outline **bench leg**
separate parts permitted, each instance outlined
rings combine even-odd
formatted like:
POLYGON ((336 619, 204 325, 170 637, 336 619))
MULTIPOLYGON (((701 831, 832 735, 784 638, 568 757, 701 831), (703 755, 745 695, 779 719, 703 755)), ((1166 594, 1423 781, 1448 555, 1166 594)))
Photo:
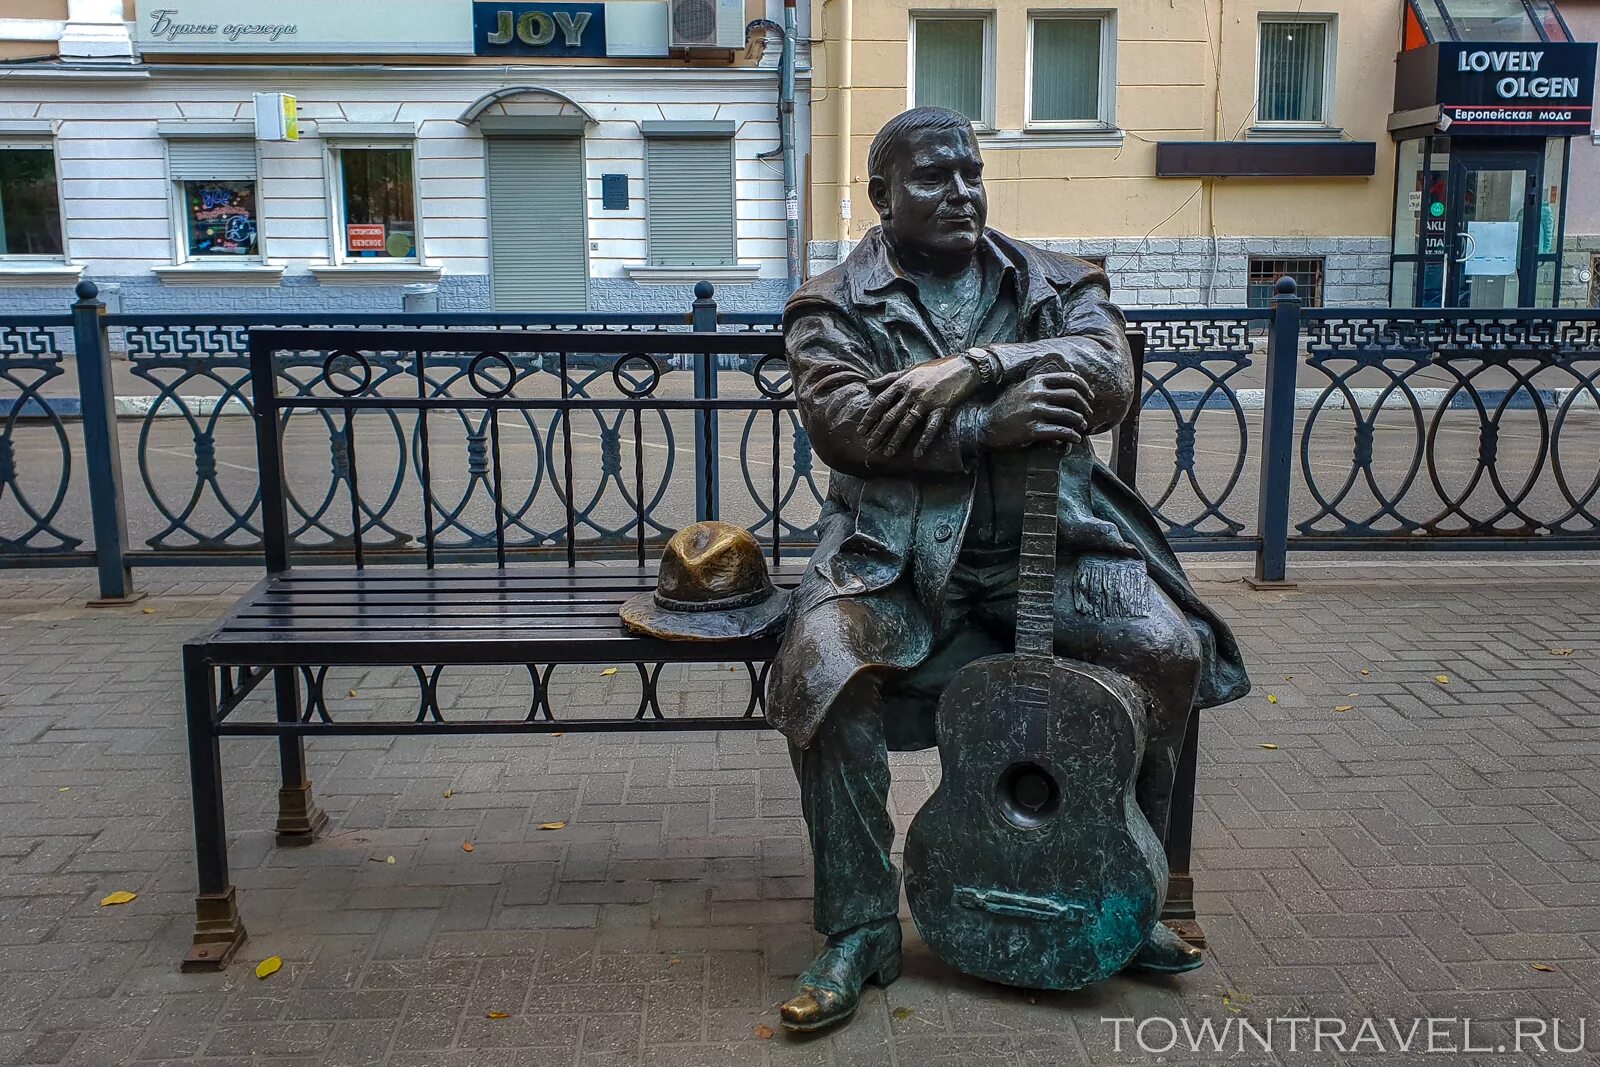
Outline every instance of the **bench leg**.
MULTIPOLYGON (((308 845, 328 826, 328 816, 315 803, 307 776, 303 738, 296 736, 279 737, 281 784, 279 792, 279 812, 276 828, 277 845, 290 847, 308 845)), ((295 668, 274 668, 274 682, 278 723, 293 723, 299 720, 301 709, 300 691, 295 668)))
POLYGON ((1189 943, 1198 948, 1205 948, 1206 938, 1195 913, 1193 894, 1194 883, 1190 868, 1194 807, 1196 786, 1199 725, 1199 711, 1197 707, 1191 713, 1176 773, 1166 843, 1169 866, 1169 882, 1167 900, 1162 916, 1164 922, 1189 943))
POLYGON ((210 665, 203 661, 196 648, 184 648, 184 678, 198 879, 194 941, 182 964, 183 971, 211 971, 223 969, 245 941, 246 933, 238 914, 234 888, 230 882, 227 857, 220 749, 216 726, 217 698, 215 681, 210 665))

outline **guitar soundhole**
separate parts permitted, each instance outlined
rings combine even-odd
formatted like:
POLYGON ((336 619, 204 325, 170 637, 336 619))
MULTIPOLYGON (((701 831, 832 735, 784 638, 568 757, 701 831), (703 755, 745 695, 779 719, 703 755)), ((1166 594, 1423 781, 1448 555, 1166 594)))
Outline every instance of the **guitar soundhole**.
POLYGON ((998 783, 1000 809, 1006 819, 1018 828, 1031 829, 1040 826, 1050 819, 1059 808, 1061 797, 1060 790, 1053 776, 1044 768, 1032 762, 1022 762, 1011 765, 1003 772, 998 783))

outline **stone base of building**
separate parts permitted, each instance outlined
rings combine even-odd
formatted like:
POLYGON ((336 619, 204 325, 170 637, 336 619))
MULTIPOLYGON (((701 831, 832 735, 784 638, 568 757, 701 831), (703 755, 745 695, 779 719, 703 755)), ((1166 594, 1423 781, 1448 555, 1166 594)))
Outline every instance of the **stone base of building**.
POLYGON ((1561 295, 1561 306, 1569 308, 1600 307, 1600 235, 1568 235, 1564 241, 1561 295))
MULTIPOLYGON (((1104 261, 1116 301, 1124 305, 1166 307, 1246 305, 1250 297, 1252 261, 1313 260, 1320 266, 1321 286, 1318 303, 1328 306, 1385 306, 1389 303, 1390 239, 1385 236, 1328 238, 1270 237, 1211 238, 1103 238, 1095 239, 1027 238, 1043 248, 1104 261)), ((840 241, 812 243, 807 251, 812 275, 838 263, 840 241)))
MULTIPOLYGON (((214 313, 265 312, 283 314, 331 312, 401 312, 404 285, 325 286, 310 276, 287 276, 278 285, 168 286, 153 277, 85 277, 97 284, 113 313, 214 313)), ((597 278, 590 280, 587 308, 570 309, 576 312, 653 313, 687 313, 693 301, 693 284, 644 284, 627 279, 597 278)), ((74 299, 73 282, 47 285, 0 286, 0 314, 66 314, 74 299)), ((722 311, 756 312, 781 310, 788 291, 784 279, 761 278, 747 283, 719 283, 715 296, 722 311)), ((441 312, 479 312, 492 310, 490 278, 482 275, 445 275, 438 282, 439 307, 441 312)))

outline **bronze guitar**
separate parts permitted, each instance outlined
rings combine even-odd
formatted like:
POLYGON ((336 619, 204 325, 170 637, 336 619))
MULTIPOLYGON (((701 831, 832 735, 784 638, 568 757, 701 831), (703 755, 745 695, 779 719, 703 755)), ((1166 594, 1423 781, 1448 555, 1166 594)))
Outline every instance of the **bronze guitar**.
POLYGON ((1108 977, 1126 966, 1160 917, 1169 874, 1163 848, 1135 801, 1134 784, 1145 744, 1141 702, 1122 675, 1053 655, 1060 475, 1086 494, 1093 457, 1086 442, 1067 452, 1060 446, 1034 448, 1028 462, 1017 605, 1016 652, 977 661, 958 672, 943 695, 936 716, 943 780, 912 822, 905 846, 906 888, 915 925, 934 954, 963 972, 1004 984, 1029 988, 1074 989, 1108 977))

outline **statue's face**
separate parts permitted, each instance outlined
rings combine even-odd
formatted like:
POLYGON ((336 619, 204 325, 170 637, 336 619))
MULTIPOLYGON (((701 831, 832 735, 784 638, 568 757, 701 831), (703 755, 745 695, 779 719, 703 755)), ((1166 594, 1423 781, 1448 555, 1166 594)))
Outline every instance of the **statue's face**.
POLYGON ((944 259, 973 254, 986 225, 987 205, 982 179, 983 162, 973 134, 967 129, 917 130, 897 143, 887 179, 874 179, 868 193, 898 248, 921 255, 944 259))

